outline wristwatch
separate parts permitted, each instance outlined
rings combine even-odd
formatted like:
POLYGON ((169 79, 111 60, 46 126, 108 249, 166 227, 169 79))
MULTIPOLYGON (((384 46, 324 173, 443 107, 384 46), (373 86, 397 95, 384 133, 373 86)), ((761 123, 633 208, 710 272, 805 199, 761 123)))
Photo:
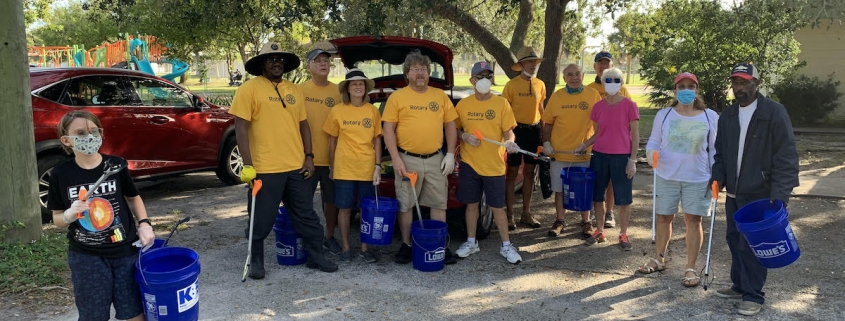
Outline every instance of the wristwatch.
POLYGON ((307 153, 306 152, 305 157, 309 157, 314 158, 314 154, 312 153, 307 153))
POLYGON ((141 223, 146 223, 151 227, 152 227, 151 220, 148 218, 144 218, 146 219, 142 219, 138 221, 138 224, 139 228, 141 223))

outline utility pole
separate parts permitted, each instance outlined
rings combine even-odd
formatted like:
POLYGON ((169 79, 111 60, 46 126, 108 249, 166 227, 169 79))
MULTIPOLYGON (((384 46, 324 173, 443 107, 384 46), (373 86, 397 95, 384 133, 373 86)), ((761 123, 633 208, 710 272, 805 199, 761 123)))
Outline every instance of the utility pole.
POLYGON ((0 241, 13 242, 17 241, 26 242, 40 238, 42 233, 40 209, 37 187, 37 166, 34 148, 34 135, 30 88, 30 80, 26 45, 23 0, 2 0, 0 4, 0 68, 5 73, 0 79, 0 142, 0 171, 4 178, 0 186, 0 235, 0 241))

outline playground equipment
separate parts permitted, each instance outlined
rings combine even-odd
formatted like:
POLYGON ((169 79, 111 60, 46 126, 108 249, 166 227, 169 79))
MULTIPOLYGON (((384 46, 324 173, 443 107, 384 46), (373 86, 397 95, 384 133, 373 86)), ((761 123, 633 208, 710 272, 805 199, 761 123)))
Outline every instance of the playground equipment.
MULTIPOLYGON (((148 42, 140 39, 131 39, 129 47, 130 47, 129 54, 133 63, 135 63, 140 71, 154 75, 156 75, 150 63, 149 55, 148 42)), ((189 68, 189 64, 177 59, 168 57, 163 60, 172 65, 172 72, 162 76, 161 77, 170 81, 173 81, 187 72, 189 68)))

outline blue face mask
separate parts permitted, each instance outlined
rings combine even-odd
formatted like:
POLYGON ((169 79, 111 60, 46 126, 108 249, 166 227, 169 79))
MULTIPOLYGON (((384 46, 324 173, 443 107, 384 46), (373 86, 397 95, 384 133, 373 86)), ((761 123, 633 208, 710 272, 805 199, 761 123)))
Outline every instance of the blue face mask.
POLYGON ((682 89, 684 90, 679 90, 676 95, 678 100, 681 104, 686 105, 692 104, 696 97, 696 94, 694 90, 688 89, 682 89))

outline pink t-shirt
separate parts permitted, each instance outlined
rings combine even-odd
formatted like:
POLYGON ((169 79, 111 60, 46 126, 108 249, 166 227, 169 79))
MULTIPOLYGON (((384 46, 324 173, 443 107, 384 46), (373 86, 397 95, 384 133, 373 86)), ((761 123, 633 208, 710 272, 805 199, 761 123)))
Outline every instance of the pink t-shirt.
POLYGON ((594 143, 593 150, 605 154, 625 154, 630 155, 632 142, 630 122, 634 120, 639 120, 639 113, 637 105, 631 99, 625 98, 623 100, 611 107, 607 102, 605 98, 595 104, 591 113, 590 119, 598 125, 598 133, 594 143))

